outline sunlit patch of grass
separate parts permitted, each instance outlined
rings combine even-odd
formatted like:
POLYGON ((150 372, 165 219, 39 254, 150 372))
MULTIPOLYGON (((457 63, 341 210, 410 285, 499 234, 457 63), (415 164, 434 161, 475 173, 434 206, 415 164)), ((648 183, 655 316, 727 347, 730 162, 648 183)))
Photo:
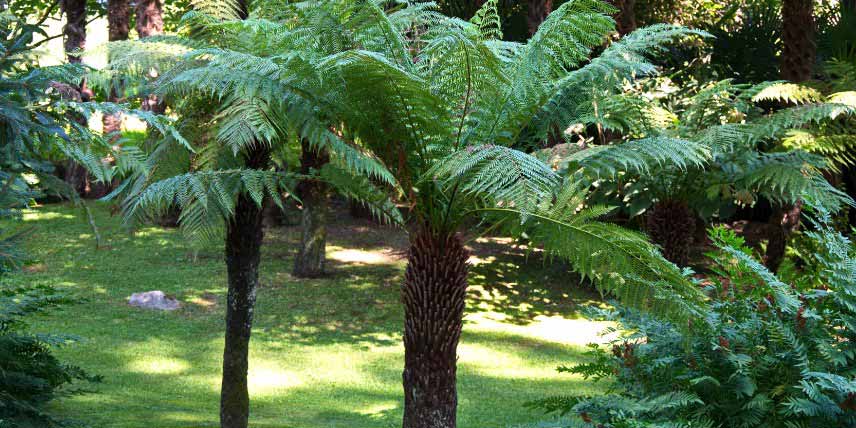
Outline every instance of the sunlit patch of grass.
MULTIPOLYGON (((82 211, 66 205, 48 205, 24 212, 25 219, 36 229, 27 244, 32 266, 45 266, 11 275, 10 281, 18 283, 42 282, 55 285, 84 301, 33 320, 33 329, 42 332, 66 332, 86 338, 84 342, 57 350, 61 357, 105 377, 94 394, 66 397, 52 405, 52 410, 102 428, 184 428, 217 426, 223 335, 226 276, 221 241, 190 243, 176 230, 147 226, 131 233, 101 205, 93 204, 92 211, 108 248, 96 249, 82 211), (126 304, 131 293, 158 289, 176 297, 185 307, 169 313, 137 309, 126 304)), ((402 407, 401 373, 403 366, 402 319, 399 289, 404 270, 403 253, 407 240, 393 229, 348 222, 331 226, 329 278, 299 281, 290 275, 297 230, 289 227, 267 231, 251 348, 249 376, 253 427, 299 428, 326 427, 368 428, 400 426, 402 407)), ((606 326, 577 318, 577 306, 597 301, 594 293, 580 291, 577 279, 519 253, 510 240, 488 239, 474 245, 473 255, 480 259, 471 272, 471 290, 459 355, 459 426, 463 428, 503 427, 541 419, 541 413, 521 407, 523 402, 548 395, 598 392, 597 387, 572 376, 556 374, 555 366, 581 361, 581 347, 606 326)))

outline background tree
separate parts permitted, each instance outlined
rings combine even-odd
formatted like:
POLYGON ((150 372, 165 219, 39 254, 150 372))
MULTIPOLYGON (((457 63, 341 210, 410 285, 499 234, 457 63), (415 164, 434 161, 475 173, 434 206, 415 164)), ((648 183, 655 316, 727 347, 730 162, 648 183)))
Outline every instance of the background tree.
POLYGON ((527 0, 527 26, 530 36, 534 35, 537 31, 541 24, 547 17, 553 9, 553 0, 527 0))
MULTIPOLYGON (((329 196, 330 190, 327 184, 317 179, 304 179, 297 186, 297 195, 301 202, 301 243, 294 261, 293 274, 298 277, 310 278, 322 276, 325 271, 327 227, 329 208, 329 196)), ((314 172, 320 171, 330 160, 329 153, 324 149, 315 147, 304 139, 301 143, 300 173, 308 176, 314 172)))
MULTIPOLYGON (((108 41, 127 40, 130 30, 130 4, 129 0, 109 0, 107 7, 108 31, 108 41)), ((105 135, 114 135, 113 139, 118 139, 121 126, 121 116, 115 115, 105 115, 103 119, 103 126, 102 130, 105 135)), ((110 90, 108 94, 108 101, 115 102, 121 100, 117 90, 110 90)))
POLYGON ((814 0, 783 0, 781 12, 782 16, 782 34, 783 46, 780 69, 782 78, 797 83, 803 82, 812 78, 816 54, 816 25, 814 17, 814 0))
MULTIPOLYGON (((163 8, 162 0, 137 0, 135 9, 136 13, 136 30, 139 38, 144 38, 161 35, 164 31, 163 8)), ((142 100, 143 109, 152 111, 156 113, 164 113, 165 107, 163 101, 158 99, 155 95, 150 95, 142 100)))
MULTIPOLYGON (((66 23, 63 28, 65 53, 69 63, 82 63, 81 51, 85 48, 87 8, 86 0, 61 0, 61 12, 66 16, 66 23)), ((76 162, 69 160, 65 166, 64 179, 79 194, 83 195, 87 193, 90 187, 89 178, 85 168, 76 162)), ((85 79, 74 86, 81 100, 88 101, 92 92, 86 88, 85 79)), ((76 120, 81 121, 79 115, 76 120)))

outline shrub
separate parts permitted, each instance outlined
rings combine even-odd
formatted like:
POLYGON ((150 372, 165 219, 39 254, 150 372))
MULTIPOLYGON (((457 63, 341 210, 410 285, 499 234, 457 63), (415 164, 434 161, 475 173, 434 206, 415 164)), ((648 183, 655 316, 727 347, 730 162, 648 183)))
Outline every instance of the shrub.
POLYGON ((618 323, 621 334, 606 347, 590 345, 589 353, 594 362, 563 368, 559 371, 579 374, 587 379, 612 381, 607 395, 552 397, 529 405, 572 417, 558 426, 639 427, 660 426, 679 427, 856 427, 856 285, 856 260, 852 243, 829 226, 825 217, 808 236, 819 248, 800 278, 789 285, 765 269, 731 230, 714 228, 710 235, 718 250, 710 254, 713 273, 696 280, 710 297, 711 310, 705 318, 683 327, 659 320, 656 316, 623 308, 599 312, 618 323))
POLYGON ((34 314, 48 310, 69 302, 68 298, 47 285, 27 287, 5 287, 0 290, 0 427, 30 428, 63 426, 67 423, 45 413, 41 408, 45 403, 61 395, 83 392, 82 389, 68 387, 75 381, 100 381, 99 377, 90 375, 78 367, 61 362, 52 354, 52 348, 74 341, 74 336, 34 334, 26 332, 26 319, 34 314))

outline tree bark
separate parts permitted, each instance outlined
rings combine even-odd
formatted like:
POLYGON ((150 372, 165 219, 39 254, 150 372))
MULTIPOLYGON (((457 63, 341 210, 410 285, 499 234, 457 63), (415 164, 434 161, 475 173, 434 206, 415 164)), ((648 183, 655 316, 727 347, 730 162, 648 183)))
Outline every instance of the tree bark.
POLYGON ((612 0, 611 2, 619 11, 613 17, 616 22, 616 27, 619 34, 623 36, 635 30, 637 26, 635 15, 635 4, 636 0, 612 0))
POLYGON ((810 79, 813 71, 816 53, 815 24, 813 13, 813 0, 782 0, 782 29, 783 49, 781 57, 781 78, 794 82, 802 82, 810 79))
POLYGON ((552 10, 552 0, 528 0, 527 7, 527 25, 530 37, 536 33, 541 24, 545 20, 552 10))
MULTIPOLYGON (((228 280, 228 292, 226 314, 226 326, 223 361, 220 414, 221 428, 247 428, 249 417, 249 399, 247 378, 249 345, 258 280, 258 273, 263 235, 262 218, 263 207, 256 204, 247 194, 238 197, 233 218, 227 223, 225 250, 228 280)), ((269 162, 269 152, 265 149, 257 149, 248 155, 247 169, 265 169, 269 162)))
MULTIPOLYGON (((129 35, 130 15, 130 7, 129 0, 108 0, 107 8, 108 28, 108 41, 114 41, 127 40, 129 35)), ((114 142, 122 136, 119 133, 121 129, 121 114, 105 114, 102 120, 102 131, 104 135, 111 135, 111 141, 114 142)), ((113 102, 118 102, 122 101, 115 87, 115 83, 111 83, 111 87, 108 97, 108 101, 113 102)))
POLYGON ((664 258, 682 267, 688 265, 697 225, 696 215, 684 201, 666 200, 658 202, 652 206, 648 213, 646 228, 652 241, 661 247, 664 258))
MULTIPOLYGON (((315 180, 302 180, 297 187, 297 194, 303 205, 301 213, 301 227, 302 235, 301 244, 294 265, 293 274, 298 277, 310 278, 323 276, 324 272, 326 249, 326 226, 329 207, 329 192, 328 187, 325 183, 315 180)), ((314 150, 305 138, 302 142, 302 153, 300 170, 302 174, 307 174, 324 166, 330 159, 326 150, 314 150)))
POLYGON ((66 16, 66 24, 63 29, 64 35, 64 47, 67 57, 68 62, 73 63, 82 63, 82 58, 74 52, 85 48, 86 32, 86 0, 62 0, 62 10, 66 16))
MULTIPOLYGON (((78 53, 85 48, 86 32, 86 0, 61 0, 61 9, 66 18, 66 23, 63 28, 64 40, 64 48, 68 63, 82 63, 82 58, 78 53)), ((65 167, 64 181, 80 195, 84 196, 89 192, 91 185, 87 170, 81 165, 72 160, 68 160, 65 167)), ((90 93, 86 87, 85 82, 81 82, 80 86, 73 88, 76 93, 73 97, 77 101, 88 101, 90 93)), ((82 125, 86 125, 86 119, 80 115, 75 115, 71 119, 82 125)))
POLYGON ((403 374, 403 382, 405 398, 403 428, 456 428, 456 410, 457 406, 456 377, 457 347, 461 333, 467 286, 468 254, 459 236, 455 234, 439 234, 424 226, 412 232, 404 283, 402 289, 402 298, 405 308, 404 342, 405 348, 405 366, 403 374))
MULTIPOLYGON (((137 0, 136 7, 136 28, 139 38, 143 38, 155 36, 163 34, 163 29, 164 25, 163 18, 163 6, 161 0, 137 0)), ((142 102, 141 108, 157 114, 163 114, 166 109, 165 104, 154 95, 148 95, 142 102)))
POLYGON ((164 25, 162 12, 163 6, 161 0, 138 0, 136 6, 136 28, 139 38, 144 38, 163 34, 163 29, 164 25))

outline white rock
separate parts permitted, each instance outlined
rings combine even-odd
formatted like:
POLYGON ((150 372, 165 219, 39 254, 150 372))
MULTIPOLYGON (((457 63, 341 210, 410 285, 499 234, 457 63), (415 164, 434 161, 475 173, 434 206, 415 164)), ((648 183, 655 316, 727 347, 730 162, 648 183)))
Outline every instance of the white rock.
POLYGON ((150 309, 172 311, 180 308, 181 306, 180 302, 175 299, 168 297, 161 291, 155 290, 156 291, 151 291, 132 294, 129 300, 129 305, 144 308, 150 309))

